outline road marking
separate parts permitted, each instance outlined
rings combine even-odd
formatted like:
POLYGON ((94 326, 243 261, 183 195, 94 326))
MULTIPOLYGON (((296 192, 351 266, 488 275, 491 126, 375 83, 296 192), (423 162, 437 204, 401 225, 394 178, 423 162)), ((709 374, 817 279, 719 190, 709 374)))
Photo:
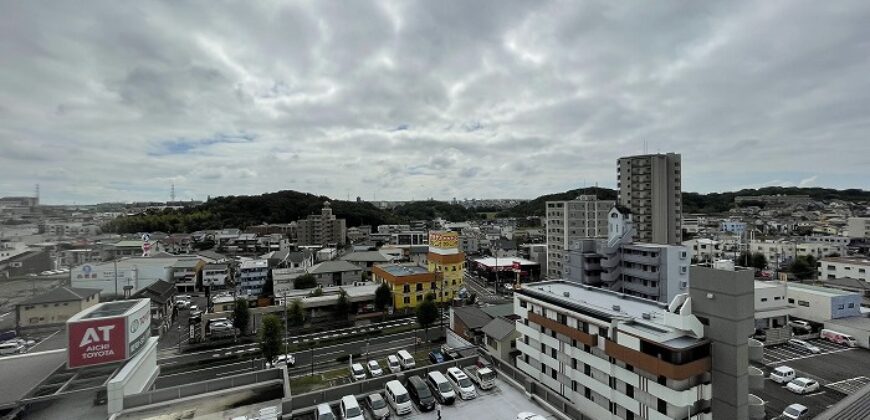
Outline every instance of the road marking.
POLYGON ((788 359, 780 360, 765 364, 768 366, 790 362, 792 361, 805 359, 824 355, 829 354, 841 353, 846 351, 855 350, 855 348, 846 348, 839 350, 832 351, 825 353, 813 354, 811 353, 803 356, 790 358, 788 359))
POLYGON ((47 337, 35 344, 30 348, 34 348, 36 347, 40 344, 51 338, 59 333, 62 330, 58 330, 51 334, 47 337))

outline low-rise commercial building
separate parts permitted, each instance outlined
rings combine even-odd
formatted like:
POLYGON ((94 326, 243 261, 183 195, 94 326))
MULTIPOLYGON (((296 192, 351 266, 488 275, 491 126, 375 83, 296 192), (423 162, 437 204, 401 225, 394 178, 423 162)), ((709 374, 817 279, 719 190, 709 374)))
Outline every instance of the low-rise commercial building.
POLYGON ((21 328, 28 328, 63 324, 71 317, 81 311, 95 305, 100 302, 100 289, 77 288, 61 286, 41 295, 35 296, 16 305, 16 327, 21 328))
POLYGON ((870 282, 870 259, 863 257, 827 257, 818 261, 818 277, 820 280, 841 278, 851 278, 861 280, 865 282, 870 282))
POLYGON ((787 303, 794 306, 793 316, 810 321, 822 323, 833 319, 837 319, 862 316, 860 310, 862 297, 859 293, 849 292, 832 288, 814 286, 796 283, 789 283, 787 290, 787 303))
POLYGON ((172 279, 178 292, 193 292, 197 290, 197 284, 202 280, 202 268, 206 265, 205 261, 195 258, 182 258, 172 265, 172 279))
POLYGON ((424 299, 427 294, 436 292, 436 273, 430 271, 423 267, 414 265, 387 264, 383 265, 377 265, 372 268, 372 276, 375 283, 386 282, 390 287, 393 298, 393 306, 398 310, 413 309, 424 299))
POLYGON ((172 255, 172 257, 130 257, 117 260, 98 263, 84 264, 70 269, 71 287, 94 288, 101 289, 103 296, 129 296, 159 280, 173 283, 172 276, 172 267, 180 258, 172 255))

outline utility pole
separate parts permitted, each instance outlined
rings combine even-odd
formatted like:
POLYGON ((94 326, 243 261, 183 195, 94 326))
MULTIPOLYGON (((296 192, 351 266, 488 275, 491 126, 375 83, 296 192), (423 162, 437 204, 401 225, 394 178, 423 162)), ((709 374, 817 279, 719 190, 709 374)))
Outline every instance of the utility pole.
POLYGON ((286 294, 286 288, 282 292, 283 303, 284 307, 284 325, 285 329, 284 334, 284 343, 283 347, 285 356, 285 361, 287 357, 287 351, 289 342, 288 339, 288 312, 286 294))

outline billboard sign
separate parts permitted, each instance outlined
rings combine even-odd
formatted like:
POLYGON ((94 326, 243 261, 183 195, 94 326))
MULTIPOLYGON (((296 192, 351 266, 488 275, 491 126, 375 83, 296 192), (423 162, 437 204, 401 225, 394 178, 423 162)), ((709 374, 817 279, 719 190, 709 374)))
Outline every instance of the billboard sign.
POLYGON ((79 321, 68 325, 68 367, 73 368, 117 362, 125 360, 127 356, 127 344, 125 340, 125 326, 123 318, 117 317, 79 321))
POLYGON ((434 231, 429 233, 429 245, 430 247, 446 249, 458 248, 459 242, 459 234, 456 232, 451 232, 447 231, 441 232, 434 231))
POLYGON ((121 362, 129 359, 142 349, 150 336, 150 299, 134 299, 97 304, 71 317, 67 322, 67 331, 68 369, 121 362))

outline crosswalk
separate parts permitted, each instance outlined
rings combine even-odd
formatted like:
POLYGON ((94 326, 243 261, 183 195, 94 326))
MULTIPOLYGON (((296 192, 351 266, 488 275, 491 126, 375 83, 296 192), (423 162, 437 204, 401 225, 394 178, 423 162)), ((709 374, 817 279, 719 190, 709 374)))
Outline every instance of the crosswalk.
POLYGON ((846 346, 819 339, 813 339, 807 341, 821 350, 819 354, 814 354, 802 348, 787 343, 780 345, 764 348, 763 363, 767 366, 774 366, 792 361, 810 358, 822 355, 852 350, 854 349, 846 346))

